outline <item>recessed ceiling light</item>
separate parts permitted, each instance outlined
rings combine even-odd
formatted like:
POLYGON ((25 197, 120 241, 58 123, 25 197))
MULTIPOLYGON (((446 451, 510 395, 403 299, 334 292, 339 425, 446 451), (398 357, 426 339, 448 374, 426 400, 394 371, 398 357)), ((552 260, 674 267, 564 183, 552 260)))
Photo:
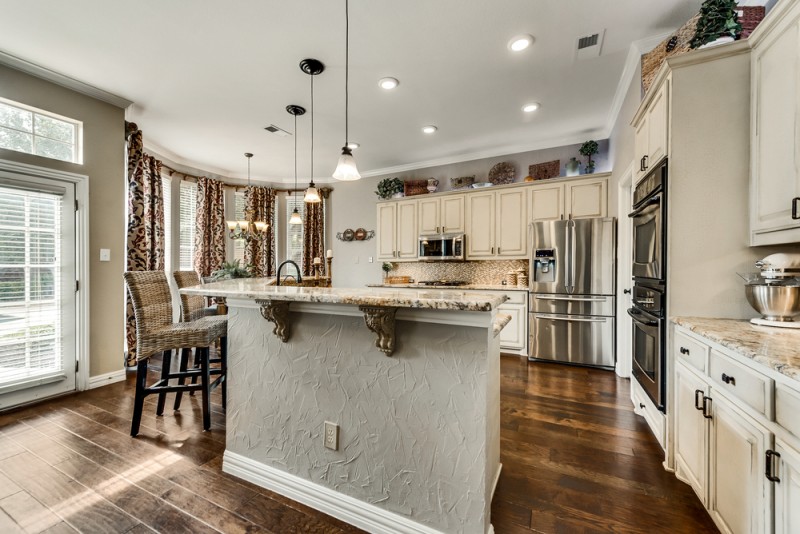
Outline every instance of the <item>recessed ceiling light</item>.
POLYGON ((348 148, 352 150, 358 149, 360 146, 360 144, 356 142, 349 142, 347 145, 348 148))
POLYGON ((432 134, 436 132, 438 128, 436 126, 432 125, 427 125, 422 128, 422 131, 427 134, 432 134))
POLYGON ((390 77, 386 77, 379 80, 378 83, 379 87, 386 90, 390 90, 395 88, 399 85, 399 81, 395 78, 390 77))
POLYGON ((518 52, 523 50, 529 47, 532 43, 534 39, 531 35, 527 34, 523 34, 513 37, 508 43, 508 47, 511 51, 518 52))
POLYGON ((532 102, 534 103, 529 103, 525 105, 522 107, 522 111, 529 113, 535 111, 540 108, 540 104, 536 102, 532 102))

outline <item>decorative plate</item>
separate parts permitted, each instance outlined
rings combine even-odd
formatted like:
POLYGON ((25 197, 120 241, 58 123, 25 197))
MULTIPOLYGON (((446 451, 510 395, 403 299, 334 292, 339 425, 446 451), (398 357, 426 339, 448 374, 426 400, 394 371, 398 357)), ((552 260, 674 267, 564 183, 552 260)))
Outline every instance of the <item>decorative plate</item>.
POLYGON ((355 240, 360 241, 362 241, 366 239, 367 235, 367 231, 363 228, 359 228, 355 230, 354 236, 355 240))
POLYGON ((489 181, 495 185, 508 184, 512 183, 514 181, 515 173, 515 169, 513 165, 507 162, 500 162, 492 167, 488 175, 489 181))
POLYGON ((355 235, 354 231, 351 229, 346 229, 343 233, 342 237, 344 241, 351 241, 354 239, 355 235))

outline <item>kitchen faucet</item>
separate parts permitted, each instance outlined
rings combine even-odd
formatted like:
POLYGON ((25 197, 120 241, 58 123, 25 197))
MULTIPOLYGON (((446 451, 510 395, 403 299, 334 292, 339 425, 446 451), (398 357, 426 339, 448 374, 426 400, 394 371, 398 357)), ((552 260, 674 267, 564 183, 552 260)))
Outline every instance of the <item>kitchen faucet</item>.
POLYGON ((296 281, 299 286, 302 282, 301 271, 297 263, 291 260, 286 260, 279 265, 277 271, 277 280, 276 285, 279 286, 281 285, 281 273, 282 269, 286 264, 290 264, 295 267, 297 272, 297 276, 296 281))

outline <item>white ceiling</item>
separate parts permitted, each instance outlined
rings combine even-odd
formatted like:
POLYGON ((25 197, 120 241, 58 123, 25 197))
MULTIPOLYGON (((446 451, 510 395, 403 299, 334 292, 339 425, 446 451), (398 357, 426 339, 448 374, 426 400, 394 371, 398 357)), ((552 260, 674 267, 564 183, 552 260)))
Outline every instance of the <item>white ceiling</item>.
MULTIPOLYGON (((350 139, 362 145, 354 152, 361 174, 375 175, 400 167, 426 166, 437 162, 556 146, 607 135, 612 106, 631 43, 669 33, 697 12, 702 0, 350 0, 350 139), (601 57, 575 62, 576 38, 605 30, 601 57), (510 37, 524 32, 535 36, 534 45, 521 53, 511 53, 506 46, 510 37), (394 92, 380 89, 376 82, 387 75, 401 80, 394 92), (543 107, 532 115, 521 112, 522 104, 538 101, 543 107), (439 131, 430 137, 420 131, 423 124, 437 124, 439 131)), ((143 131, 146 144, 177 162, 230 177, 246 176, 245 151, 253 152, 253 180, 289 181, 293 174, 293 137, 278 137, 262 129, 272 123, 292 132, 294 119, 284 110, 289 103, 310 107, 310 79, 297 67, 302 58, 314 57, 326 64, 326 71, 315 78, 315 126, 314 175, 323 181, 333 172, 344 137, 344 0, 235 0, 141 0, 126 3, 103 0, 4 0, 0 28, 0 51, 76 79, 134 102, 127 114, 143 131)), ((310 114, 298 118, 298 170, 301 183, 309 178, 310 114)))

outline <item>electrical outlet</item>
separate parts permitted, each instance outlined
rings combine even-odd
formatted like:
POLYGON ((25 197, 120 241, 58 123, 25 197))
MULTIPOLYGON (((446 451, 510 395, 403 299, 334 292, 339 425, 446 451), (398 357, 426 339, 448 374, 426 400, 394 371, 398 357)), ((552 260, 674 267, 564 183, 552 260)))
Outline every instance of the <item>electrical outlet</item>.
POLYGON ((373 257, 372 256, 368 257, 368 263, 373 263, 374 261, 373 257))
POLYGON ((329 449, 338 450, 339 444, 339 426, 336 424, 331 422, 325 421, 324 424, 324 446, 329 449))

